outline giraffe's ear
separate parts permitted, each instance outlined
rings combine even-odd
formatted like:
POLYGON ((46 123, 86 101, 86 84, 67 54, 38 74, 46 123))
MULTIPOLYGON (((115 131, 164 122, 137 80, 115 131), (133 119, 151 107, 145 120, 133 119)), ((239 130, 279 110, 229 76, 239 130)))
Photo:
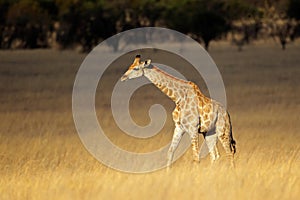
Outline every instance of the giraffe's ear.
POLYGON ((151 64, 151 60, 149 59, 145 61, 145 65, 144 66, 146 67, 150 65, 151 64))
POLYGON ((141 56, 140 55, 136 55, 135 60, 134 58, 134 63, 139 63, 140 61, 141 56))

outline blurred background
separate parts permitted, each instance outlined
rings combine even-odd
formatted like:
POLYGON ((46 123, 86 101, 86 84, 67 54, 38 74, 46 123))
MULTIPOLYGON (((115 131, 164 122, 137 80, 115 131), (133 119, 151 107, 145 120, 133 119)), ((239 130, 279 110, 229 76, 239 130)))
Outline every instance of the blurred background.
MULTIPOLYGON (((300 0, 117 0, 0 0, 0 196, 0 200, 31 199, 81 200, 102 199, 169 199, 276 200, 298 200, 300 196, 300 92, 300 0), (163 169, 153 173, 133 174, 116 171, 97 161, 86 149, 80 139, 74 124, 72 109, 72 94, 74 81, 80 66, 92 48, 109 37, 126 30, 145 26, 167 27, 189 35, 208 49, 221 74, 226 90, 227 106, 230 113, 233 127, 233 136, 237 143, 237 152, 235 158, 236 169, 230 168, 223 149, 219 143, 220 159, 211 166, 209 155, 198 163, 193 162, 191 148, 173 164, 171 171, 163 169)), ((207 94, 206 85, 185 59, 174 59, 169 52, 142 50, 138 49, 121 56, 106 69, 98 84, 95 100, 95 109, 99 123, 113 144, 127 151, 138 153, 145 153, 160 149, 170 143, 174 128, 171 114, 175 104, 152 84, 138 88, 130 100, 130 113, 134 121, 142 127, 150 122, 148 112, 151 105, 160 104, 167 110, 167 122, 159 134, 147 139, 131 137, 123 132, 114 121, 111 109, 111 97, 114 86, 131 63, 136 53, 141 53, 143 59, 151 58, 153 63, 158 62, 167 56, 167 64, 182 73, 188 80, 195 81, 203 92, 207 94)), ((139 40, 116 37, 116 42, 97 54, 107 59, 122 52, 122 48, 132 41, 152 42, 148 35, 139 40)), ((157 41, 170 41, 171 35, 164 35, 157 41)), ((118 162, 121 155, 116 154, 111 160, 118 162)), ((107 66, 100 62, 99 69, 107 66)), ((142 36, 135 34, 133 38, 142 36)), ((133 166, 136 162, 130 160, 133 166)), ((204 140, 200 137, 200 144, 204 140)))
MULTIPOLYGON (((100 42, 117 33, 134 28, 148 26, 167 27, 189 35, 208 49, 211 40, 228 40, 240 50, 246 45, 253 41, 262 40, 270 40, 279 44, 279 48, 285 49, 287 44, 294 41, 300 36, 300 0, 181 0, 69 0, 0 0, 0 49, 29 49, 36 48, 73 49, 83 52, 88 52, 100 42)), ((113 50, 117 52, 119 47, 117 43, 112 45, 113 50)))

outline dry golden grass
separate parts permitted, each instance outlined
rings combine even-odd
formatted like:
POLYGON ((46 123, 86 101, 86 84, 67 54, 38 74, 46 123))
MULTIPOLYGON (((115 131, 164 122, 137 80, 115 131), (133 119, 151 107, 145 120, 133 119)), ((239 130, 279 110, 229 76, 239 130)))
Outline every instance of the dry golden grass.
MULTIPOLYGON (((299 131, 300 91, 299 77, 300 73, 300 46, 290 46, 283 52, 279 47, 269 45, 247 46, 243 52, 239 52, 234 48, 227 45, 212 45, 211 54, 219 67, 225 83, 228 100, 228 107, 232 117, 234 136, 237 142, 236 169, 231 169, 224 157, 211 167, 208 157, 199 164, 193 163, 190 149, 174 165, 170 171, 162 170, 145 174, 131 174, 115 171, 101 164, 88 153, 80 141, 73 123, 71 107, 71 97, 72 87, 76 72, 85 55, 81 55, 73 52, 59 52, 48 50, 24 51, 0 51, 0 59, 1 94, 0 99, 0 199, 140 199, 270 199, 298 199, 300 195, 300 135, 299 131)), ((101 122, 108 132, 114 132, 109 137, 117 144, 129 150, 144 151, 157 148, 169 142, 172 134, 172 124, 169 119, 163 133, 148 140, 133 140, 113 127, 108 113, 101 122)), ((172 103, 157 91, 149 86, 149 90, 153 90, 154 97, 159 99, 168 107, 172 108, 172 103)), ((100 103, 97 107, 97 113, 101 118, 110 108, 100 103)), ((150 99, 139 92, 136 96, 137 100, 150 99)), ((143 119, 146 114, 138 109, 136 115, 143 119)), ((121 70, 111 76, 120 76, 125 69, 121 70)))

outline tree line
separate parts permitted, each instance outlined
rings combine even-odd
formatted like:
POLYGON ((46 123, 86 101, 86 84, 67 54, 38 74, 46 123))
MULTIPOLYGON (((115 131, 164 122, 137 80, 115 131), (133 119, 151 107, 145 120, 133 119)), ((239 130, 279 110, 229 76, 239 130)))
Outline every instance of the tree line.
MULTIPOLYGON (((232 42, 240 48, 245 44, 264 35, 278 40, 284 49, 287 42, 292 41, 299 36, 300 0, 195 0, 81 0, 0 0, 0 49, 29 48, 57 48, 61 49, 72 48, 77 45, 84 51, 90 50, 101 41, 117 33, 133 28, 149 26, 167 27, 189 35, 196 40, 202 43, 208 49, 210 41, 227 37, 230 32, 232 42)), ((117 44, 113 50, 118 50, 117 44)))

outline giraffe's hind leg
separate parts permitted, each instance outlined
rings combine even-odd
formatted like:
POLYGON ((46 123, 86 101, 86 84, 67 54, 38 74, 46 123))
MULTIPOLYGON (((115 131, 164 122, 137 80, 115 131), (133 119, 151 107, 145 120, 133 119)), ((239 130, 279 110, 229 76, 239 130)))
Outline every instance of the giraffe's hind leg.
POLYGON ((219 152, 217 146, 217 142, 214 147, 214 151, 215 159, 216 160, 220 157, 219 152))
POLYGON ((222 131, 220 130, 218 134, 218 138, 220 141, 226 153, 226 157, 228 157, 230 161, 232 166, 234 167, 234 154, 235 152, 233 148, 232 149, 232 144, 231 140, 230 131, 225 128, 224 127, 222 131))
POLYGON ((193 160, 197 162, 201 161, 200 160, 199 155, 199 135, 198 133, 194 133, 191 137, 191 141, 193 154, 193 160))
MULTIPOLYGON (((216 130, 218 138, 220 141, 226 153, 226 155, 230 160, 232 166, 234 167, 234 161, 235 145, 235 141, 233 140, 231 131, 232 131, 229 117, 225 117, 223 118, 219 118, 216 124, 216 130)), ((225 116, 227 116, 226 114, 225 116)))

